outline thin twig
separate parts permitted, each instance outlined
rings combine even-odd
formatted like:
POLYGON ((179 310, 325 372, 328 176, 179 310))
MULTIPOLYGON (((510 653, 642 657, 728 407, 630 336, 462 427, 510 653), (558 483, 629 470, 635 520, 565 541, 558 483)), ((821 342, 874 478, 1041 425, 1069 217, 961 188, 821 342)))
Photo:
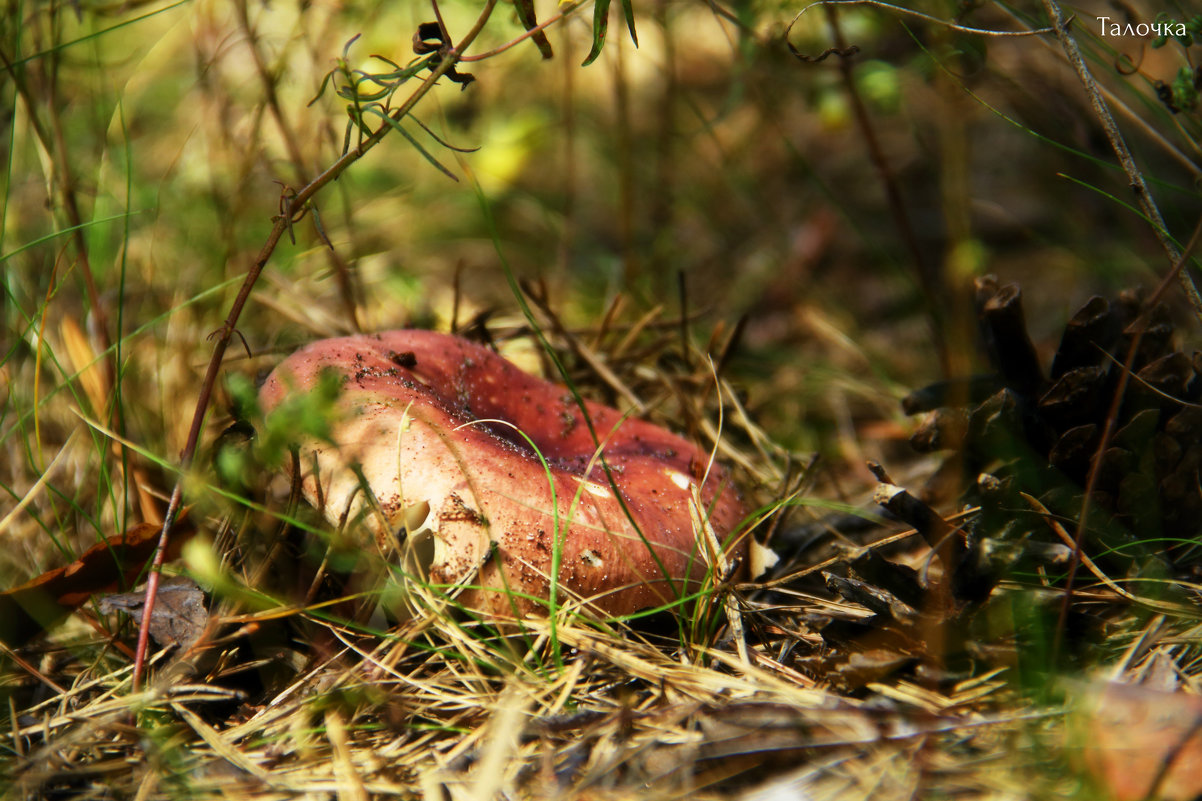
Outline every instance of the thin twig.
MULTIPOLYGON (((1138 127, 1142 134, 1154 142, 1172 158, 1177 161, 1189 171, 1191 178, 1196 179, 1202 174, 1202 168, 1173 143, 1158 129, 1140 115, 1111 89, 1104 85, 1097 85, 1104 97, 1120 114, 1138 127)), ((1002 9, 1006 15, 1017 22, 1023 22, 1022 18, 1012 9, 1002 9)), ((1051 50, 1056 46, 1045 40, 1039 40, 1051 50)), ((1115 67, 1120 74, 1125 74, 1121 68, 1115 67)), ((1116 53, 1120 58, 1126 54, 1116 53)))
MULTIPOLYGON (((894 224, 910 255, 919 284, 925 297, 932 340, 938 352, 944 375, 950 375, 951 359, 944 329, 944 321, 940 312, 942 295, 938 271, 932 268, 922 251, 897 179, 879 141, 871 117, 858 89, 853 72, 853 64, 851 58, 840 58, 838 64, 843 83, 871 160, 885 191, 888 204, 894 224)), ((847 51, 848 47, 843 35, 836 9, 827 8, 827 18, 837 50, 847 51)), ((803 56, 790 45, 790 49, 799 59, 804 60, 803 56)))
POLYGON ((1002 31, 965 26, 911 9, 878 0, 819 0, 802 9, 794 18, 786 30, 786 36, 800 17, 813 8, 819 6, 866 5, 887 10, 897 14, 913 17, 958 32, 977 35, 999 37, 1015 37, 1035 35, 1052 32, 1051 28, 1032 30, 1002 31))
MULTIPOLYGON (((1085 61, 1056 0, 1042 0, 1043 5, 1067 59, 1077 74, 1086 92, 1093 110, 1129 180, 1141 209, 1153 226, 1155 234, 1172 264, 1182 259, 1169 235, 1167 226, 1137 164, 1131 154, 1102 94, 1085 61)), ((1174 269, 1196 314, 1202 318, 1202 297, 1188 272, 1178 266, 1174 269)))
MULTIPOLYGON (((260 50, 258 36, 249 19, 247 0, 239 0, 235 4, 239 24, 246 38, 256 71, 263 88, 266 104, 281 133, 298 182, 305 182, 308 171, 299 143, 299 137, 285 114, 277 92, 278 77, 267 65, 260 50)), ((325 254, 337 284, 344 311, 353 330, 361 331, 355 300, 355 284, 347 262, 334 250, 332 243, 326 238, 327 247, 325 254)), ((315 213, 314 220, 320 231, 320 224, 315 213)))

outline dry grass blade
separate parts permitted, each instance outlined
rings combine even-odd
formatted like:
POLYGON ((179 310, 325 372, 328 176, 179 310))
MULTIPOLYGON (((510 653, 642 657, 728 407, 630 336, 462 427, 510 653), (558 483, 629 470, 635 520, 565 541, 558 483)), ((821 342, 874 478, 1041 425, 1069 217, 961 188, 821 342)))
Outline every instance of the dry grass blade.
POLYGON ((272 775, 239 749, 223 735, 202 721, 195 712, 179 703, 173 702, 172 708, 200 737, 213 751, 217 757, 224 760, 269 786, 281 786, 272 775))
MULTIPOLYGON (((1202 612, 1193 607, 1136 595, 1124 589, 1101 570, 1087 554, 1081 552, 1080 559, 1085 568, 1106 587, 1120 597, 1151 610, 1186 618, 1198 618, 1202 612)), ((1070 548, 1074 547, 1075 539, 1045 506, 1036 499, 1024 493, 1024 498, 1042 517, 1047 524, 1057 535, 1061 542, 1070 548)))

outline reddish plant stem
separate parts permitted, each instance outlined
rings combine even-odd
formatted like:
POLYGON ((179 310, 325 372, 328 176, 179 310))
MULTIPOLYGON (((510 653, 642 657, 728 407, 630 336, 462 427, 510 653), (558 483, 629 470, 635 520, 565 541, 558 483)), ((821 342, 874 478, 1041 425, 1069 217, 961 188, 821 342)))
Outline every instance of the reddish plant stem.
POLYGON ((581 7, 584 2, 577 2, 563 8, 561 12, 546 20, 505 44, 486 52, 472 56, 465 56, 459 60, 464 63, 468 63, 484 60, 504 52, 539 33, 544 31, 549 27, 560 22, 581 7))
MULTIPOLYGON (((160 574, 167 550, 171 529, 180 510, 184 477, 192 465, 199 442, 204 419, 225 354, 242 312, 258 279, 282 237, 306 202, 374 147, 393 129, 386 121, 375 132, 356 147, 346 153, 287 202, 284 213, 276 217, 273 227, 258 255, 249 269, 225 321, 216 334, 216 344, 200 389, 188 436, 180 457, 180 474, 174 486, 147 581, 146 595, 135 653, 132 686, 134 691, 140 689, 149 645, 149 625, 159 585, 160 574)), ((497 0, 489 0, 474 25, 457 46, 449 50, 435 69, 392 115, 392 119, 399 122, 461 58, 461 54, 478 36, 494 9, 497 0)))

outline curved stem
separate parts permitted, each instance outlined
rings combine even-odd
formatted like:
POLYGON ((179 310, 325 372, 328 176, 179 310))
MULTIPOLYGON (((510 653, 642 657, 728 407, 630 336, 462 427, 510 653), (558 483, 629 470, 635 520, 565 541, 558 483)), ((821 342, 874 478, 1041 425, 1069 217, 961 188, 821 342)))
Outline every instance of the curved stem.
POLYGON ((472 56, 466 56, 460 59, 461 62, 466 63, 481 61, 504 52, 516 46, 522 42, 544 31, 549 27, 560 22, 584 5, 583 0, 564 6, 562 11, 532 28, 505 44, 486 52, 472 56))

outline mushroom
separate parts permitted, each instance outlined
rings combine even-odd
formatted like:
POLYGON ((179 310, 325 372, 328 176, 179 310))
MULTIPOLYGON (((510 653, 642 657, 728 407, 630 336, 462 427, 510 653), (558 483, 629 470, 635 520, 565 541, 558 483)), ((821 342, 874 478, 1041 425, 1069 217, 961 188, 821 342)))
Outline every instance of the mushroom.
POLYGON ((450 335, 416 329, 317 341, 297 351, 276 367, 260 390, 261 405, 268 414, 291 393, 306 392, 325 371, 335 371, 341 381, 330 442, 311 438, 300 443, 303 494, 332 521, 361 520, 384 549, 400 542, 406 568, 455 595, 461 605, 487 615, 510 617, 545 612, 555 578, 557 603, 577 603, 599 614, 622 615, 672 602, 731 564, 731 577, 745 574, 747 537, 733 537, 746 512, 726 472, 702 450, 670 432, 587 400, 583 412, 568 389, 525 373, 492 350, 450 335))

